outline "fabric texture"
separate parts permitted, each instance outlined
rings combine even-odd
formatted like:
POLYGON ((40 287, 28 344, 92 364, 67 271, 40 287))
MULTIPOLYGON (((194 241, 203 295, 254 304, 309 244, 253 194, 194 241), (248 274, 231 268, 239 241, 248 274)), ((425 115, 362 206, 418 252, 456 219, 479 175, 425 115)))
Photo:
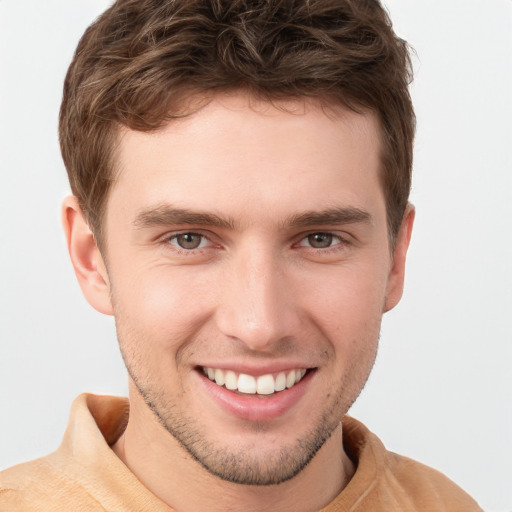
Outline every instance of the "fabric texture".
MULTIPOLYGON (((84 394, 79 396, 74 402, 69 423, 62 443, 57 451, 45 457, 12 467, 0 473, 0 512, 30 512, 34 511, 57 512, 169 512, 173 510, 150 492, 110 449, 126 427, 129 410, 128 399, 84 394)), ((348 417, 343 420, 343 433, 345 449, 356 466, 356 471, 349 483, 332 503, 323 508, 321 512, 388 512, 401 511, 471 512, 482 510, 473 499, 442 474, 419 463, 387 451, 379 439, 358 421, 348 417)))

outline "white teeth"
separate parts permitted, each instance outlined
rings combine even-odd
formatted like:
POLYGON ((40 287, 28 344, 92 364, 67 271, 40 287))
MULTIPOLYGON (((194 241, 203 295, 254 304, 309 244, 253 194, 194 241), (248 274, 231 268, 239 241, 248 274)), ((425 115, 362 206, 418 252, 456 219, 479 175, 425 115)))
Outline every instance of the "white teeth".
POLYGON ((220 386, 224 385, 225 383, 225 378, 224 373, 222 370, 218 369, 216 369, 214 373, 215 377, 215 382, 220 386))
POLYGON ((236 390, 238 386, 238 380, 235 373, 232 371, 227 371, 225 374, 225 387, 229 390, 236 390))
POLYGON ((274 378, 269 374, 261 376, 257 379, 256 389, 258 394, 267 395, 274 393, 274 378))
POLYGON ((278 373, 275 377, 271 374, 267 374, 256 377, 243 373, 238 375, 234 372, 230 370, 225 370, 208 367, 203 367, 202 370, 206 376, 220 386, 224 386, 229 390, 237 390, 242 393, 249 394, 270 395, 276 392, 282 391, 295 385, 303 378, 306 373, 306 369, 296 369, 285 372, 278 373))
POLYGON ((289 388, 293 386, 296 382, 296 378, 295 370, 291 370, 288 374, 286 380, 286 387, 289 388))
POLYGON ((238 380, 238 391, 242 393, 252 394, 256 394, 256 379, 252 376, 245 374, 240 374, 238 380))
POLYGON ((286 387, 286 376, 284 372, 282 372, 277 375, 275 382, 275 391, 281 391, 285 389, 286 387))

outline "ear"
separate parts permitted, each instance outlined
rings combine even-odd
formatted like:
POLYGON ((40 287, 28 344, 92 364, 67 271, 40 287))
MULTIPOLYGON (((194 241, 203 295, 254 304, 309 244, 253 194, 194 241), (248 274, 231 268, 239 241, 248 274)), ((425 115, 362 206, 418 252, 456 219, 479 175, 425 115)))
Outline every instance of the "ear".
POLYGON ((402 297, 404 282, 406 257, 411 237, 415 214, 414 206, 409 203, 404 214, 400 229, 397 235, 396 243, 393 252, 390 272, 388 278, 387 291, 384 309, 385 313, 396 306, 402 297))
POLYGON ((62 210, 62 222, 67 241, 68 250, 80 287, 87 301, 98 311, 111 316, 113 312, 110 296, 110 286, 105 264, 93 234, 85 220, 76 196, 69 196, 63 201, 62 210))

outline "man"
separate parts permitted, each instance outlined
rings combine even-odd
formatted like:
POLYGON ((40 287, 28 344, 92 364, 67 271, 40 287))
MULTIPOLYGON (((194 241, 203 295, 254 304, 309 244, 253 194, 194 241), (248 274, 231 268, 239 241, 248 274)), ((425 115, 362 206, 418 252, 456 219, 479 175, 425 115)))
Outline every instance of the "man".
POLYGON ((88 395, 77 398, 62 446, 51 456, 7 470, 1 477, 0 510, 480 510, 476 503, 442 474, 389 452, 363 425, 345 415, 367 380, 375 358, 382 315, 400 301, 414 212, 409 202, 414 116, 407 88, 410 77, 407 46, 393 34, 387 15, 376 1, 245 2, 124 0, 117 2, 85 32, 67 75, 60 119, 61 148, 74 195, 64 202, 63 219, 70 255, 83 293, 94 308, 115 317, 120 347, 130 376, 130 400, 88 395))

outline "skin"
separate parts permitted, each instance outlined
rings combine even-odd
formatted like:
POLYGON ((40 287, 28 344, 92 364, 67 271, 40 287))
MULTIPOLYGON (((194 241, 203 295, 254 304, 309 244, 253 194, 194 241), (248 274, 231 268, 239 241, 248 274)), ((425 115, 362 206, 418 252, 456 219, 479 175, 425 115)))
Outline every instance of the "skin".
MULTIPOLYGON (((405 260, 415 213, 409 207, 392 250, 387 230, 385 200, 379 178, 379 128, 374 116, 339 108, 326 110, 312 100, 288 101, 276 107, 239 93, 219 96, 198 112, 152 133, 122 130, 117 158, 120 171, 109 196, 105 219, 106 246, 101 254, 74 198, 65 200, 63 214, 71 258, 84 295, 97 310, 115 317, 120 346, 130 377, 130 419, 114 450, 148 488, 176 510, 239 510, 242 502, 245 510, 318 510, 334 499, 352 477, 355 468, 343 449, 341 420, 365 384, 375 359, 382 315, 397 304, 402 294, 405 260), (222 407, 212 394, 213 385, 198 370, 202 365, 260 375, 286 368, 309 368, 297 399, 269 418, 249 405, 243 418, 222 407)), ((240 397, 231 393, 233 404, 240 397)))

